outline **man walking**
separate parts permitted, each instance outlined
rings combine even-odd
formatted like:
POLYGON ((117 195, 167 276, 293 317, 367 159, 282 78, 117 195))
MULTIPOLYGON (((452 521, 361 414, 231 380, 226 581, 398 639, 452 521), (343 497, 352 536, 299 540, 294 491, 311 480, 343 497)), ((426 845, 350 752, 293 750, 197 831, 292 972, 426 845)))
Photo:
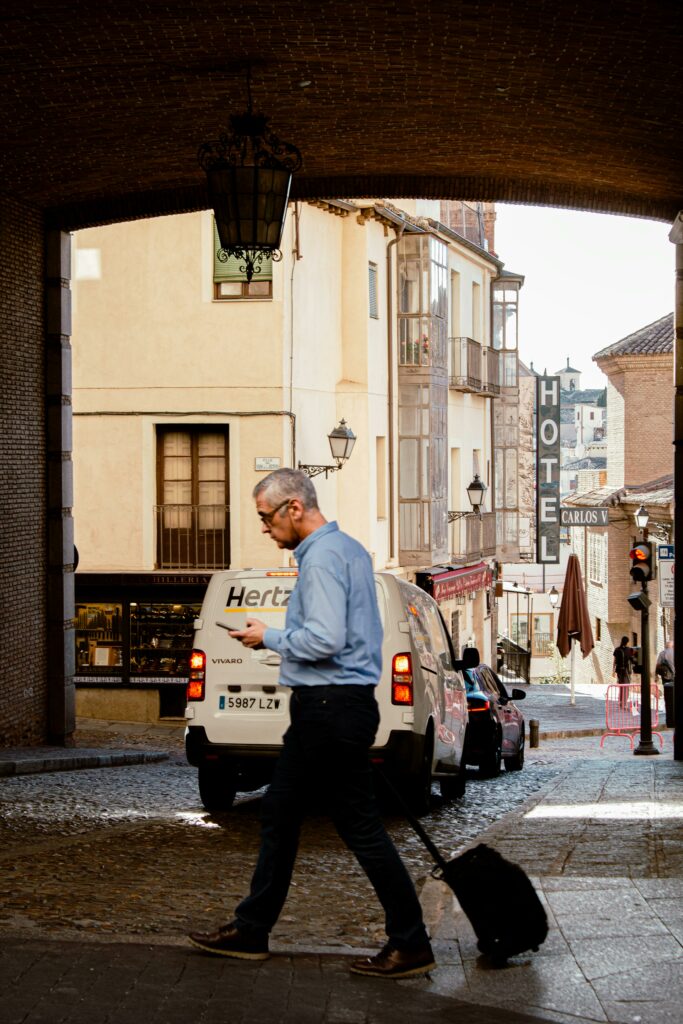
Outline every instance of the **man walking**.
POLYGON ((206 952, 242 959, 265 959, 268 955, 268 936, 284 905, 292 876, 302 818, 311 779, 322 780, 334 825, 368 876, 383 907, 388 942, 377 955, 352 962, 352 972, 377 977, 402 978, 426 973, 436 966, 413 883, 379 817, 374 796, 369 752, 380 718, 373 690, 380 678, 382 633, 371 561, 364 548, 321 514, 312 482, 301 472, 283 468, 270 474, 257 485, 253 494, 263 529, 281 549, 295 550, 299 575, 287 609, 285 629, 272 629, 258 619, 248 618, 246 630, 230 632, 248 648, 266 647, 282 655, 280 683, 291 687, 290 722, 270 787, 263 799, 261 847, 248 896, 236 907, 234 920, 210 933, 192 933, 189 940, 206 952))
POLYGON ((674 714, 674 685, 675 677, 674 654, 674 645, 673 640, 667 640, 664 649, 658 654, 654 673, 662 679, 665 708, 665 720, 667 727, 673 728, 675 723, 674 714))

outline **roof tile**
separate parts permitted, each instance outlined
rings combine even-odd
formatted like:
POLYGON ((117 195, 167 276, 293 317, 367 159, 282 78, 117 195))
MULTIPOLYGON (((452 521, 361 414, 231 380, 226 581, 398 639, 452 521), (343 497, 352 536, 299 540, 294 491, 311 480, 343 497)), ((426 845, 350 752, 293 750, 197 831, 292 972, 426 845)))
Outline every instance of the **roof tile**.
POLYGON ((594 361, 616 355, 652 355, 673 352, 674 336, 674 323, 673 312, 599 351, 593 357, 594 361))

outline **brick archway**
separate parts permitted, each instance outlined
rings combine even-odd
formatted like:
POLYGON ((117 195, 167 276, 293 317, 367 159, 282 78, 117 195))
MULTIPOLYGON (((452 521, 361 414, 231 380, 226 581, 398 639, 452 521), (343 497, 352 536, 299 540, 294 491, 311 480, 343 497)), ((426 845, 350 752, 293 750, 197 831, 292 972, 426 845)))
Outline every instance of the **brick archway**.
POLYGON ((421 5, 268 0, 234 14, 203 0, 188 5, 177 0, 158 6, 125 0, 116 5, 30 0, 2 20, 4 88, 0 100, 3 192, 50 212, 52 221, 68 226, 193 209, 207 205, 195 156, 198 143, 214 137, 245 104, 245 60, 252 60, 254 103, 271 117, 277 132, 300 147, 305 164, 295 183, 294 198, 410 195, 535 203, 673 219, 681 203, 683 180, 680 130, 681 18, 675 3, 622 0, 594 5, 531 0, 523 6, 504 0, 482 4, 437 0, 421 5))

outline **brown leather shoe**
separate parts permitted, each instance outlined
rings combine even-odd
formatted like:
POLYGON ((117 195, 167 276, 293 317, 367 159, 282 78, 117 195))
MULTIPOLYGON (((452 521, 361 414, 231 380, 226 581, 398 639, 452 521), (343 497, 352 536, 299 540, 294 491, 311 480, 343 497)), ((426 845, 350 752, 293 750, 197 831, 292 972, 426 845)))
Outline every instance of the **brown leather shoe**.
POLYGON ((251 960, 266 960, 269 956, 267 935, 262 936, 240 931, 235 922, 220 927, 213 933, 190 933, 188 937, 191 943, 205 952, 232 958, 251 960))
POLYGON ((353 973, 367 976, 397 979, 425 974, 434 969, 436 965, 431 947, 428 945, 416 951, 412 950, 408 951, 396 949, 391 943, 387 943, 379 953, 370 958, 363 958, 353 962, 350 969, 353 973))

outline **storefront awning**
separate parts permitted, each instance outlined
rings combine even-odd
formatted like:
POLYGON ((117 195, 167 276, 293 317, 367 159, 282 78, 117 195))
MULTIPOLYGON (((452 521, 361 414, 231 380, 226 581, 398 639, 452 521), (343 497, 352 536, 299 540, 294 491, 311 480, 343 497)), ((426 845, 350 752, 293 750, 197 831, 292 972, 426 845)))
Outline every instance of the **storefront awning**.
POLYGON ((493 577, 492 569, 484 561, 476 565, 431 574, 432 585, 431 590, 432 596, 439 602, 446 601, 454 597, 485 589, 492 585, 493 577))

